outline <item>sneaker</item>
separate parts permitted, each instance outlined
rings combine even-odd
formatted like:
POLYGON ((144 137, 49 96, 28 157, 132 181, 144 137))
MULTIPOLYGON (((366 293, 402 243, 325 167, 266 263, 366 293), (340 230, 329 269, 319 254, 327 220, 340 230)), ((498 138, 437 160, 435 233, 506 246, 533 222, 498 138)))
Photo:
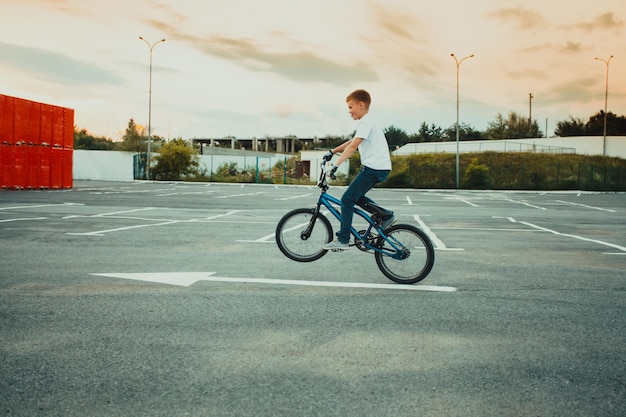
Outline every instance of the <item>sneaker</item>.
POLYGON ((343 243, 337 240, 328 243, 322 246, 323 250, 341 251, 349 249, 350 247, 348 243, 343 243))
POLYGON ((397 222, 397 219, 395 215, 392 215, 391 217, 381 222, 381 228, 384 230, 391 226, 397 222))

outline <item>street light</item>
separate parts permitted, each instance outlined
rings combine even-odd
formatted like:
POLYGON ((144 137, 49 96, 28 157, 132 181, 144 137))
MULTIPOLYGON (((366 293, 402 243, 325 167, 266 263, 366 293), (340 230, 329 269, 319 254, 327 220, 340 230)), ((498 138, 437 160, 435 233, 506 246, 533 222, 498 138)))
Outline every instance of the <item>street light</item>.
POLYGON ((152 91, 152 56, 153 48, 159 43, 167 41, 162 39, 152 44, 150 44, 147 40, 140 36, 139 39, 143 41, 148 45, 150 53, 149 86, 149 109, 148 132, 148 141, 147 154, 146 173, 146 177, 148 181, 150 178, 150 161, 151 139, 151 113, 152 91))
POLYGON ((472 54, 463 58, 459 61, 453 52, 451 55, 454 59, 456 63, 456 188, 459 189, 459 126, 459 68, 462 62, 470 58, 472 58, 476 55, 472 54))
POLYGON ((607 112, 608 90, 608 81, 609 67, 609 63, 613 57, 612 54, 607 60, 600 58, 596 57, 595 60, 601 61, 606 64, 606 71, 605 94, 604 117, 604 123, 603 144, 603 155, 606 155, 606 138, 607 116, 607 112))

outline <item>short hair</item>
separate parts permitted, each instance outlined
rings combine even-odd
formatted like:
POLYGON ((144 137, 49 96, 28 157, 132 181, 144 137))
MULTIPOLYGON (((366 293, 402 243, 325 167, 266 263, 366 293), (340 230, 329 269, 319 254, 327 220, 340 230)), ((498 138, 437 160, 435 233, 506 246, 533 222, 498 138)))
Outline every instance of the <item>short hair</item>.
POLYGON ((365 103, 368 109, 371 103, 371 97, 369 93, 365 90, 361 89, 358 89, 349 94, 346 99, 346 102, 353 100, 365 103))

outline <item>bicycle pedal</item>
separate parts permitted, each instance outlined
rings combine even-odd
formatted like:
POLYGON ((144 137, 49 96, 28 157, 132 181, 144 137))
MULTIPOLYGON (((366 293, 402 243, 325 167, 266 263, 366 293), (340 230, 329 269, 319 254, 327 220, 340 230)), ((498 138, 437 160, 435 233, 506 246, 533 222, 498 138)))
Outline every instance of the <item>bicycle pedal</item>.
POLYGON ((331 249, 331 252, 342 252, 346 249, 331 249))

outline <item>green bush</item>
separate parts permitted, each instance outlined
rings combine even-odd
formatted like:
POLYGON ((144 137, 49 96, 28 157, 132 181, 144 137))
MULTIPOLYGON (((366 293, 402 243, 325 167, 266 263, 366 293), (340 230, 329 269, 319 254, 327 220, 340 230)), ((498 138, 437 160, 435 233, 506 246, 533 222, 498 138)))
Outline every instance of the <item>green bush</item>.
MULTIPOLYGON (((479 189, 544 190, 569 190, 573 189, 603 191, 626 191, 626 160, 622 158, 569 154, 517 153, 482 152, 461 154, 459 162, 459 171, 462 177, 461 187, 479 189)), ((396 156, 392 158, 393 169, 387 180, 380 186, 392 188, 430 188, 451 189, 456 187, 456 155, 448 153, 416 154, 404 156, 396 156)))
POLYGON ((464 187, 469 188, 484 188, 488 186, 489 182, 489 167, 483 163, 479 163, 478 158, 473 158, 471 162, 466 169, 463 176, 463 183, 464 187))

